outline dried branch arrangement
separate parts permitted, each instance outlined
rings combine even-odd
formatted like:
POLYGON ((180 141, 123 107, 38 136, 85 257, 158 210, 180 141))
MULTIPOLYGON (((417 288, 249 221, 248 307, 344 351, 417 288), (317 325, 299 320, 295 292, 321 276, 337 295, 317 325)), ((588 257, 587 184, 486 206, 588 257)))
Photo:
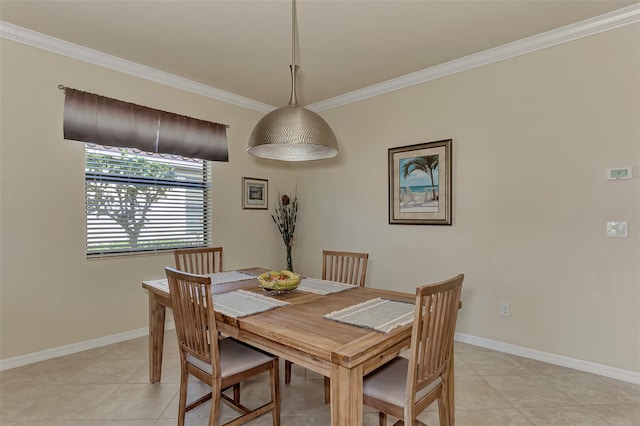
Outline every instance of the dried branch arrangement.
POLYGON ((287 250, 287 269, 292 271, 291 250, 296 224, 298 209, 298 201, 296 193, 291 198, 289 195, 278 193, 278 200, 274 208, 274 212, 272 215, 272 219, 277 226, 287 250))

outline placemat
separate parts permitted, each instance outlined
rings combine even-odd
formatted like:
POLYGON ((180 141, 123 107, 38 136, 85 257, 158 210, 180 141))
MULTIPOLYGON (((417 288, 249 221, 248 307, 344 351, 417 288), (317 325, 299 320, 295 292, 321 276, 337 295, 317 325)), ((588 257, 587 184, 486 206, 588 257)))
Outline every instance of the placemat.
MULTIPOLYGON (((211 279, 211 284, 214 285, 256 278, 256 275, 247 272, 233 271, 229 271, 227 272, 221 272, 210 274, 204 274, 205 276, 209 276, 211 279)), ((145 283, 158 287, 161 287, 169 291, 168 280, 166 279, 150 280, 145 281, 145 283)))
POLYGON ((309 278, 305 278, 300 281, 300 285, 296 288, 299 290, 323 295, 340 292, 352 289, 358 286, 331 281, 318 279, 309 278))
POLYGON ((244 290, 237 290, 227 293, 217 294, 213 296, 213 300, 214 310, 231 317, 239 318, 266 311, 282 306, 290 304, 289 302, 282 301, 244 290))
POLYGON ((169 292, 168 280, 165 278, 166 279, 148 280, 144 281, 144 283, 151 285, 155 287, 159 287, 168 292, 169 292))
POLYGON ((408 324, 413 322, 415 306, 413 303, 403 302, 380 298, 376 298, 324 315, 324 318, 386 333, 396 327, 408 324))
POLYGON ((230 271, 226 272, 221 272, 210 274, 205 274, 211 278, 212 285, 232 282, 250 279, 257 277, 254 275, 249 273, 236 271, 230 271))

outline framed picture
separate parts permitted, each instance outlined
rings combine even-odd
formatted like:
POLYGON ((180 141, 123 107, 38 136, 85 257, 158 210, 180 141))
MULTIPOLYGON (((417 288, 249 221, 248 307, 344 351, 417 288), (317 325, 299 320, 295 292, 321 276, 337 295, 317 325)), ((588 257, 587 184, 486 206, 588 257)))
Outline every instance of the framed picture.
POLYGON ((452 225, 452 139, 438 141, 388 149, 389 187, 389 224, 434 225, 452 225))
POLYGON ((243 193, 242 202, 242 209, 262 209, 266 210, 268 207, 268 180, 264 179, 242 177, 242 184, 243 193))

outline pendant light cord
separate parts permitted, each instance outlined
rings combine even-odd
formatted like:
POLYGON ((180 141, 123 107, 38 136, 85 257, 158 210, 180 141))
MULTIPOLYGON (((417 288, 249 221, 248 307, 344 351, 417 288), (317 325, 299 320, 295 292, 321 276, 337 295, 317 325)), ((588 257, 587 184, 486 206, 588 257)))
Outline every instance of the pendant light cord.
POLYGON ((296 75, 298 67, 295 62, 296 30, 296 7, 295 0, 292 0, 292 61, 290 66, 291 72, 291 98, 290 96, 289 106, 298 106, 296 91, 296 75))
POLYGON ((294 68, 296 64, 295 61, 295 47, 296 29, 296 25, 295 12, 296 14, 295 0, 292 0, 292 65, 294 68))

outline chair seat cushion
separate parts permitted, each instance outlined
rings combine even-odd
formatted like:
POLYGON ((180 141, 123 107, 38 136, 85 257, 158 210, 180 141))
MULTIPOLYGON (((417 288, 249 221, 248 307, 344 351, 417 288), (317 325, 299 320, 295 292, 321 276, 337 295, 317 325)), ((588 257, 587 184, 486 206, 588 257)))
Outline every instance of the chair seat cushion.
MULTIPOLYGON (((409 361, 406 358, 398 357, 366 376, 364 380, 364 395, 386 402, 395 406, 404 407, 406 399, 406 391, 408 368, 409 361)), ((423 397, 441 383, 443 379, 438 378, 416 393, 416 401, 423 397)))
MULTIPOLYGON (((276 357, 244 344, 232 338, 224 338, 219 341, 221 377, 227 377, 245 371, 271 361, 276 357)), ((187 353, 187 362, 212 375, 211 365, 196 358, 187 353)))

